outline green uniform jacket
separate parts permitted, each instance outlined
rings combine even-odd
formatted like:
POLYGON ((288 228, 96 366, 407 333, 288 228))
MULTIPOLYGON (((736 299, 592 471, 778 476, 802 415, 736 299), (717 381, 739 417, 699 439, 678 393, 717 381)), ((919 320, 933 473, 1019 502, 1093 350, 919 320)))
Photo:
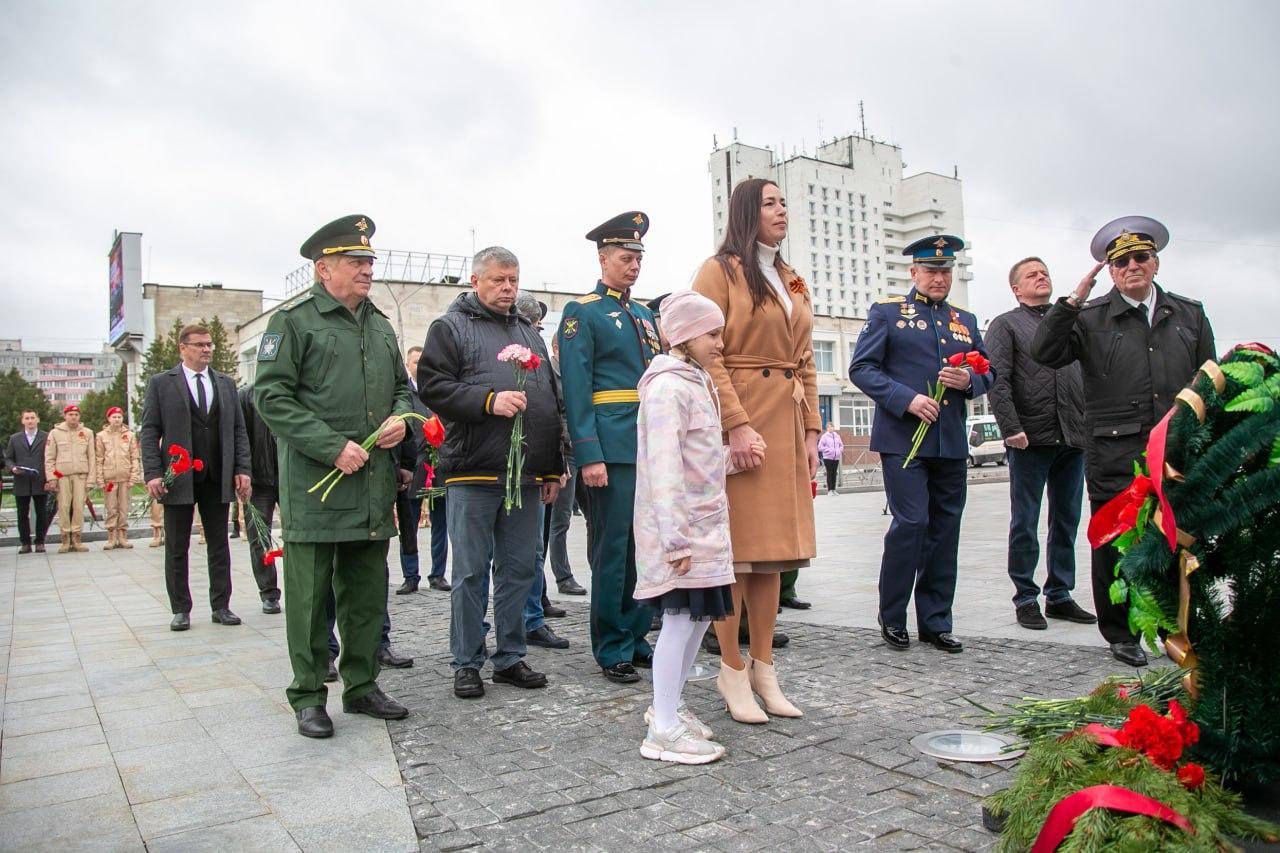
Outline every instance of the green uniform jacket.
POLYGON ((650 309, 600 282, 594 292, 566 304, 559 329, 560 365, 566 416, 577 467, 599 462, 634 464, 636 456, 636 425, 639 403, 637 384, 652 358, 662 351, 656 326, 650 309))
POLYGON ((308 489, 328 473, 348 440, 360 443, 389 416, 411 411, 411 391, 394 332, 385 315, 368 298, 359 305, 354 316, 318 283, 299 302, 278 310, 269 323, 258 352, 255 388, 258 413, 278 439, 279 487, 284 542, 382 541, 396 534, 393 511, 397 472, 393 451, 372 449, 368 463, 355 474, 344 477, 321 504, 321 490, 308 494, 308 489))

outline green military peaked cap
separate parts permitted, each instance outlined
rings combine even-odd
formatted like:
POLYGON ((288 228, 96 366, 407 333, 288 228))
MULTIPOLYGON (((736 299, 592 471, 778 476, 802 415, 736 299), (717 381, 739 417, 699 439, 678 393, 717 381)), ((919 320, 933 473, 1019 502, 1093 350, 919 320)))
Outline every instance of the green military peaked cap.
POLYGON ((352 214, 335 220, 323 226, 302 244, 300 252, 304 258, 313 261, 335 254, 344 254, 359 257, 377 257, 369 241, 376 230, 372 219, 362 214, 352 214))
POLYGON ((617 245, 629 250, 644 251, 642 240, 649 227, 649 219, 642 211, 628 211, 612 218, 593 229, 585 235, 587 239, 596 243, 598 248, 602 249, 610 245, 617 245))

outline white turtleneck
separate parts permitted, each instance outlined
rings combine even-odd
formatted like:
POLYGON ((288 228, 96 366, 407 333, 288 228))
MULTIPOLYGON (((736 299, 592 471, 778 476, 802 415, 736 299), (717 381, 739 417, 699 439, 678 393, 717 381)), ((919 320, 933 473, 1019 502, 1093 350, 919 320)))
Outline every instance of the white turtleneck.
POLYGON ((757 241, 757 260, 762 273, 776 292, 781 303, 788 317, 790 317, 792 310, 792 304, 789 294, 778 273, 775 262, 778 252, 778 247, 764 244, 757 241))

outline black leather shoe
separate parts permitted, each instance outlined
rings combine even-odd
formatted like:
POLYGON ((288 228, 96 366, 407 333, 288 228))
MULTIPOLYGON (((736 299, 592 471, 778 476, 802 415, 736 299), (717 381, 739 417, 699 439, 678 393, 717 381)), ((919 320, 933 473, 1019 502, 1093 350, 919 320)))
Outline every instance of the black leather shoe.
POLYGON ((25 544, 20 547, 18 554, 27 554, 32 553, 32 548, 29 544, 25 544))
POLYGON ((401 669, 414 666, 414 659, 410 657, 402 657, 398 656, 389 648, 379 649, 377 656, 377 660, 382 667, 401 669))
POLYGON ((624 661, 606 667, 602 667, 602 672, 605 678, 615 683, 622 684, 634 683, 640 681, 640 677, 635 668, 631 663, 624 661))
POLYGON ((780 599, 780 606, 786 608, 800 610, 806 610, 811 608, 811 603, 797 598, 780 599))
POLYGON ((212 617, 212 621, 219 624, 232 626, 241 624, 241 619, 228 609, 213 610, 212 617))
POLYGON ((784 633, 775 631, 772 640, 771 648, 778 649, 784 648, 790 643, 790 636, 784 633))
POLYGON ((189 614, 185 613, 178 613, 173 616, 170 626, 170 631, 187 631, 190 627, 190 621, 189 614))
POLYGON ((575 578, 570 579, 558 582, 557 587, 559 592, 564 595, 583 596, 587 595, 587 590, 577 582, 575 578))
POLYGON ((878 616, 877 621, 881 628, 881 632, 882 638, 887 645, 897 650, 905 650, 909 648, 910 644, 910 638, 906 629, 887 626, 883 623, 882 617, 878 616))
POLYGON ((1144 650, 1135 642, 1122 642, 1120 643, 1110 643, 1111 654, 1118 660, 1133 667, 1140 667, 1148 664, 1148 659, 1144 650))
POLYGON ((546 618, 563 618, 567 616, 567 610, 549 602, 543 602, 543 613, 546 618))
POLYGON ((548 626, 544 624, 538 628, 526 634, 526 640, 527 644, 550 649, 567 649, 570 645, 568 640, 560 637, 548 626))
POLYGON ((1022 627, 1033 630, 1047 630, 1048 624, 1041 612, 1038 603, 1033 601, 1016 607, 1016 621, 1022 627))
POLYGON ((633 655, 632 664, 635 668, 652 669, 653 663, 653 657, 652 653, 637 652, 633 655))
POLYGON ((336 660, 330 657, 328 664, 327 672, 324 681, 328 683, 336 682, 338 679, 338 671, 336 667, 336 660))
POLYGON ((405 580, 395 591, 395 595, 404 595, 413 593, 417 591, 419 587, 419 581, 415 579, 413 580, 405 580))
POLYGON ((464 667, 454 672, 454 695, 459 698, 477 698, 484 695, 484 686, 478 670, 470 667, 464 667))
POLYGON ((264 614, 278 614, 282 611, 277 599, 267 599, 262 602, 262 609, 264 614))
POLYGON ((932 634, 920 632, 919 636, 921 641, 932 645, 939 650, 950 653, 961 653, 963 650, 962 642, 957 639, 949 632, 944 632, 937 634, 932 634))
POLYGON ((1045 615, 1050 618, 1061 619, 1081 624, 1093 624, 1097 623, 1097 617, 1082 608, 1072 599, 1067 599, 1066 601, 1046 604, 1045 615))
POLYGON ((326 738, 333 736, 333 724, 324 706, 311 706, 296 711, 298 733, 306 737, 315 738, 326 738))
POLYGON ((433 576, 428 578, 428 584, 431 589, 435 590, 449 592, 452 588, 450 582, 442 576, 433 576))
POLYGON ((350 714, 361 713, 378 719, 391 720, 402 719, 408 716, 409 712, 405 707, 389 697, 379 688, 375 686, 368 694, 357 699, 343 702, 343 712, 350 714))
POLYGON ((506 669, 493 671, 492 679, 494 683, 504 683, 526 689, 544 688, 548 683, 545 674, 534 671, 525 661, 519 661, 506 669))
POLYGON ((46 548, 44 543, 37 542, 34 547, 35 553, 46 553, 46 548))

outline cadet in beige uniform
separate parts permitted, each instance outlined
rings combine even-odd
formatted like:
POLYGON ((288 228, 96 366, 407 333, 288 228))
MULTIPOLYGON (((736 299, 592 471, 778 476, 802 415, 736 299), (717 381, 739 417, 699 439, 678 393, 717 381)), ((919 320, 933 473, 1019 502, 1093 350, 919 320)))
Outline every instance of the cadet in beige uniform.
POLYGON ((107 413, 108 424, 96 435, 97 477, 95 485, 104 489, 108 538, 104 550, 133 547, 127 538, 132 484, 141 482, 140 456, 137 438, 124 424, 124 413, 120 407, 111 407, 107 413))
POLYGON ((45 474, 47 483, 56 485, 61 542, 59 553, 89 550, 82 543, 83 514, 88 483, 96 480, 96 459, 94 434, 80 424, 81 413, 78 405, 70 404, 64 408, 64 420, 48 432, 45 451, 45 474))

